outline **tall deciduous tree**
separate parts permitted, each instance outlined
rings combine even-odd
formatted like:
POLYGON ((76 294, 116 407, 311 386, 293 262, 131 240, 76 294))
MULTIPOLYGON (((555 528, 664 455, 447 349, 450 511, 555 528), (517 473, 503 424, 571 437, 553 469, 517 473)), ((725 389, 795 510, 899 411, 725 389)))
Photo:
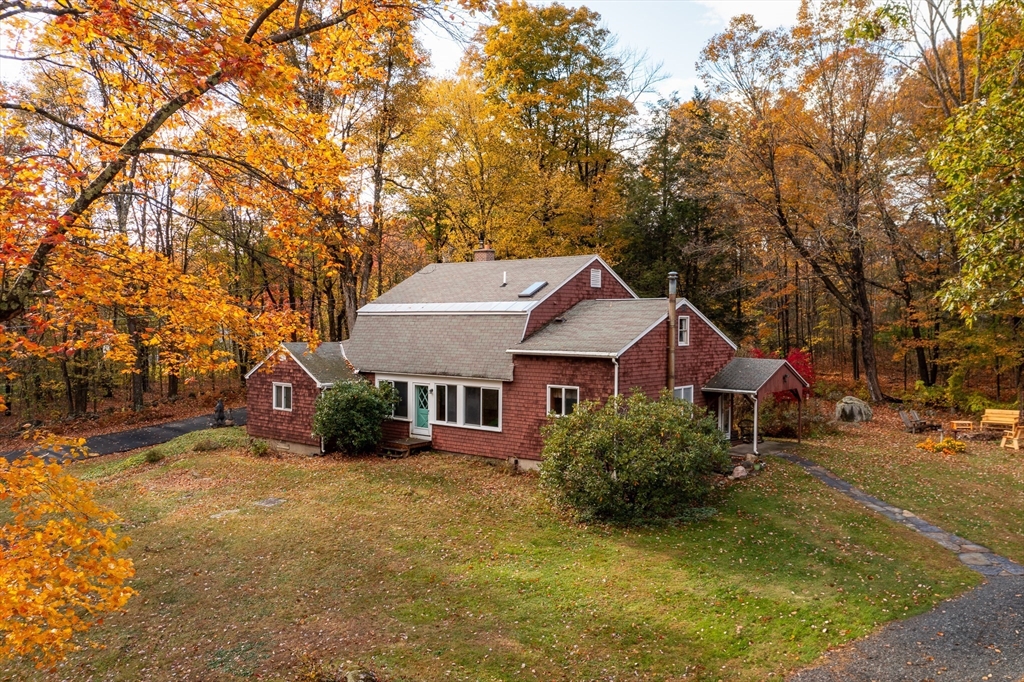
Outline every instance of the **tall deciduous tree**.
POLYGON ((872 400, 883 400, 875 348, 876 320, 873 297, 873 249, 879 216, 871 192, 888 181, 886 173, 898 156, 897 94, 882 44, 871 40, 849 38, 846 28, 867 11, 866 3, 826 2, 817 6, 803 5, 797 25, 790 31, 762 31, 749 16, 735 18, 727 31, 713 39, 704 50, 704 72, 720 91, 735 101, 731 160, 735 162, 730 185, 766 238, 781 239, 805 264, 854 322, 855 340, 872 400))

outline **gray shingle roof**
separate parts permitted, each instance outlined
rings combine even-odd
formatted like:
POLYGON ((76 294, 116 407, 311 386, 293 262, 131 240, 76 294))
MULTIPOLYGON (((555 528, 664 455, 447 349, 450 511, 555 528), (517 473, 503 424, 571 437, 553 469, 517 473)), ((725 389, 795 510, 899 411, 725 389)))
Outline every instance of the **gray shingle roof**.
POLYGON ((341 344, 337 342, 325 342, 320 344, 314 352, 309 352, 307 343, 292 342, 282 344, 302 367, 321 385, 328 385, 356 378, 345 359, 341 344))
POLYGON ((667 299, 623 299, 619 300, 586 300, 579 303, 561 316, 565 321, 553 321, 523 342, 507 347, 514 353, 569 353, 581 355, 616 355, 667 314, 667 299))
POLYGON ((425 267, 375 300, 372 304, 444 303, 518 301, 539 300, 597 257, 595 255, 575 256, 518 260, 431 264, 425 267), (518 295, 533 283, 546 280, 547 284, 531 298, 523 299, 518 295), (508 282, 502 288, 503 274, 508 282))
POLYGON ((345 355, 355 367, 364 372, 481 378, 511 381, 513 377, 512 357, 504 351, 520 341, 526 322, 526 314, 482 315, 436 315, 359 315, 349 340, 345 342, 345 355))
MULTIPOLYGON (((717 391, 751 393, 755 393, 780 369, 788 364, 785 360, 761 358, 734 358, 704 386, 704 391, 717 391)), ((790 368, 802 383, 807 384, 795 371, 790 368)))

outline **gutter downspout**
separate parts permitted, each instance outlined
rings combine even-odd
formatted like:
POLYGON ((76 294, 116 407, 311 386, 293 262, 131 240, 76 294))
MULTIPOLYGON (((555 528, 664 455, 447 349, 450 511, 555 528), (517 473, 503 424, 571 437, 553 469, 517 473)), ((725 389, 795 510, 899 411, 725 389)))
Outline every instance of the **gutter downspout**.
POLYGON ((619 365, 617 357, 612 357, 612 361, 614 366, 614 392, 613 394, 616 398, 619 394, 619 365))
POLYGON ((675 271, 668 273, 668 314, 667 318, 668 326, 667 369, 666 380, 668 389, 674 397, 676 374, 676 347, 678 343, 677 334, 677 325, 676 302, 678 275, 675 271))

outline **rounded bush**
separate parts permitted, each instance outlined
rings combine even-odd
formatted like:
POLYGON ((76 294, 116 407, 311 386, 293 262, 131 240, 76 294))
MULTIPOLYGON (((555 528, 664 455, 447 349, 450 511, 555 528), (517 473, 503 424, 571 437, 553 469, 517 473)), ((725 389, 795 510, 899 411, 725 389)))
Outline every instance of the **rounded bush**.
POLYGON ((336 384, 322 393, 316 401, 314 420, 314 434, 323 438, 332 447, 351 454, 363 452, 373 448, 382 440, 382 423, 392 415, 398 397, 394 389, 388 383, 377 387, 363 380, 336 384))
POLYGON ((164 451, 159 448, 154 447, 149 449, 144 452, 144 457, 147 463, 157 463, 165 459, 166 455, 164 451))
POLYGON ((729 466, 728 447, 714 419, 702 409, 664 393, 657 401, 648 400, 642 393, 609 399, 603 406, 593 403, 580 403, 570 415, 553 419, 544 429, 543 461, 540 468, 542 486, 556 504, 570 508, 583 520, 599 520, 625 524, 683 515, 685 510, 703 503, 713 490, 712 475, 729 466))

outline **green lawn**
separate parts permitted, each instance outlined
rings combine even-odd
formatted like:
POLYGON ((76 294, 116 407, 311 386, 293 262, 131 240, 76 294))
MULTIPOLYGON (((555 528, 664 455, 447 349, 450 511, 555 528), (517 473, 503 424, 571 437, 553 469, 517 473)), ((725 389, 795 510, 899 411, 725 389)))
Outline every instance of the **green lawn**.
POLYGON ((732 488, 717 504, 721 513, 707 521, 678 527, 624 530, 574 524, 552 512, 539 494, 536 476, 512 476, 495 467, 453 456, 430 454, 404 460, 258 459, 240 450, 192 452, 180 443, 164 447, 169 457, 156 464, 125 456, 74 465, 79 474, 97 480, 100 498, 123 514, 138 572, 133 585, 139 592, 123 615, 112 616, 90 634, 107 648, 79 652, 51 674, 19 666, 0 667, 0 678, 165 680, 301 679, 320 663, 331 670, 348 661, 370 667, 387 680, 602 680, 625 677, 655 680, 766 680, 814 660, 826 649, 864 635, 885 621, 918 613, 978 582, 978 577, 922 537, 866 511, 787 464, 775 461, 762 475, 732 488), (271 495, 288 501, 269 510, 252 504, 271 495), (240 511, 213 520, 210 515, 232 509, 240 511))
POLYGON ((1024 557, 1024 453, 998 447, 999 441, 970 442, 966 454, 951 457, 930 453, 914 447, 929 434, 908 434, 901 431, 883 409, 879 423, 843 427, 842 432, 801 446, 793 446, 792 451, 815 461, 869 493, 899 507, 905 508, 934 524, 1022 563, 1024 557))

